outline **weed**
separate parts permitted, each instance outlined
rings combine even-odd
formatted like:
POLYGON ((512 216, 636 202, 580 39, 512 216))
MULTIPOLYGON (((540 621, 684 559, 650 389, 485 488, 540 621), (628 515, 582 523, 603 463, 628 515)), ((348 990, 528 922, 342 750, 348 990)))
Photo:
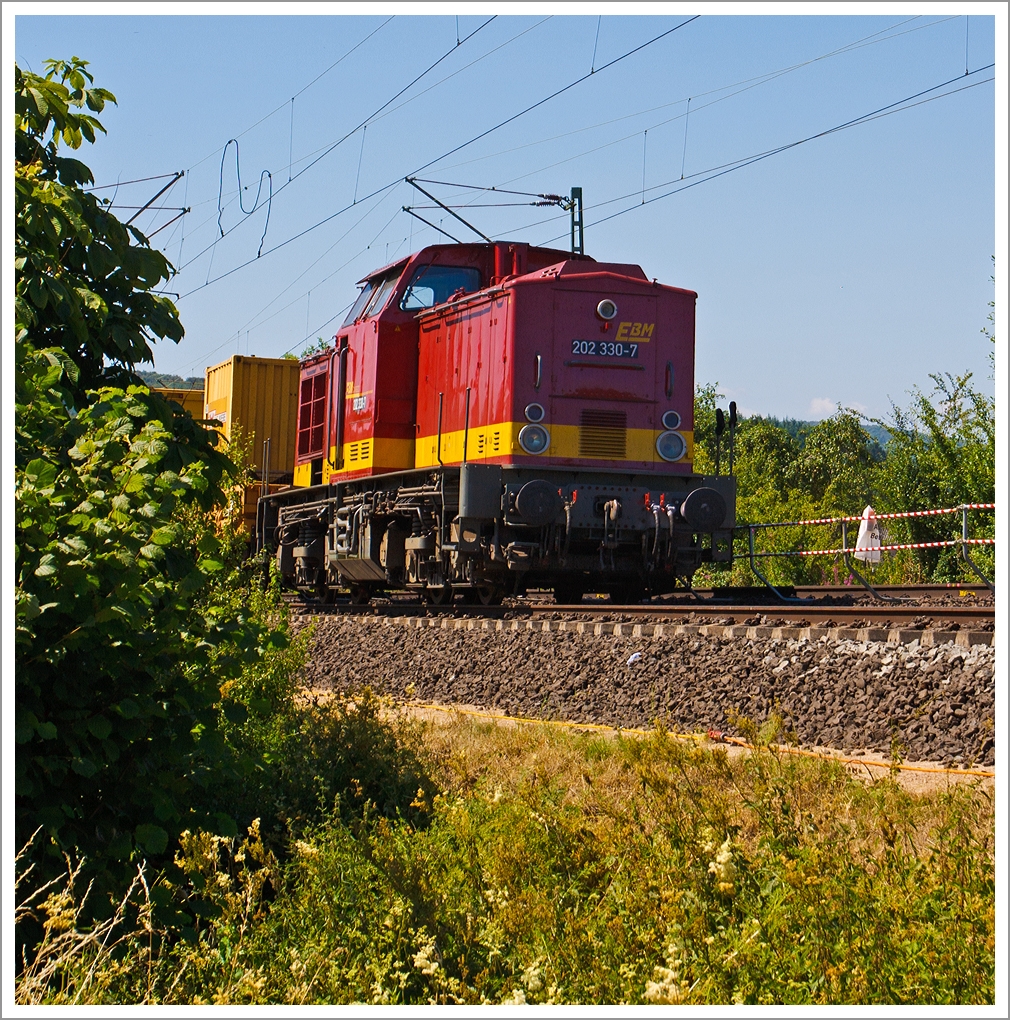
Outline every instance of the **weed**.
MULTIPOLYGON (((360 780, 360 805, 350 813, 338 799, 326 815, 305 821, 289 842, 287 863, 277 863, 254 828, 243 842, 198 834, 187 836, 179 857, 190 898, 207 900, 190 940, 163 944, 151 960, 140 933, 117 951, 134 955, 130 976, 106 953, 94 971, 120 975, 84 984, 79 965, 61 971, 58 994, 92 1002, 373 1003, 985 1003, 994 998, 994 808, 989 791, 966 783, 916 797, 889 778, 866 784, 834 762, 779 755, 767 747, 734 756, 656 731, 643 738, 600 738, 543 727, 497 727, 458 717, 437 724, 391 723, 387 731, 431 778, 403 808, 383 810, 360 780)), ((35 983, 21 1001, 58 1001, 35 983)), ((314 705, 314 725, 324 725, 326 705, 314 705)))

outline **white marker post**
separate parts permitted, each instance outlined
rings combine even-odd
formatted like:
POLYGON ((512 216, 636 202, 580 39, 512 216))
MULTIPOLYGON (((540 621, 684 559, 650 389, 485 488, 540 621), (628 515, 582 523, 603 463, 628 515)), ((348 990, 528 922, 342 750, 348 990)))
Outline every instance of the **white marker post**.
POLYGON ((871 506, 866 506, 862 514, 855 548, 852 554, 855 558, 868 563, 879 563, 881 559, 881 528, 871 506))

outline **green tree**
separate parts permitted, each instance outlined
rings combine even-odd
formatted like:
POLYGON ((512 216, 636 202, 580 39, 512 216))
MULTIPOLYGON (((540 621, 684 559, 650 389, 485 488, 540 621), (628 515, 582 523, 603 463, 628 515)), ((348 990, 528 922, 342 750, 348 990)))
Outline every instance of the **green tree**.
MULTIPOLYGON (((880 422, 892 433, 877 481, 878 511, 901 511, 946 508, 973 503, 995 502, 995 400, 972 386, 970 372, 960 376, 931 374, 934 387, 929 395, 915 388, 909 408, 893 406, 890 421, 880 422)), ((957 522, 946 516, 905 519, 889 526, 898 540, 918 543, 948 540, 957 536, 957 522)), ((915 550, 914 557, 922 576, 937 580, 952 580, 963 574, 956 548, 915 550)), ((979 514, 973 521, 975 537, 993 537, 993 515, 979 514)), ((991 570, 992 556, 980 550, 979 556, 991 570)))
POLYGON ((317 337, 316 340, 304 348, 299 355, 299 360, 304 360, 318 354, 324 353, 333 349, 333 342, 330 340, 326 340, 322 337, 317 337))
POLYGON ((859 418, 854 412, 839 409, 838 413, 818 423, 807 433, 803 449, 799 451, 789 471, 790 486, 808 493, 818 506, 822 516, 837 515, 858 515, 873 496, 875 473, 878 460, 875 454, 876 444, 863 427, 859 418))
POLYGON ((224 607, 210 595, 212 579, 223 571, 221 547, 205 515, 220 499, 229 462, 215 447, 217 437, 180 408, 132 383, 136 364, 150 357, 150 340, 183 336, 175 306, 150 291, 171 276, 172 268, 139 232, 122 224, 82 187, 93 180, 86 165, 61 155, 61 145, 76 149, 104 129, 93 115, 115 97, 92 85, 84 60, 49 61, 45 78, 16 69, 15 178, 16 307, 15 312, 16 830, 23 842, 41 825, 50 838, 39 862, 41 875, 68 848, 86 856, 99 888, 115 889, 135 854, 157 859, 182 828, 198 825, 232 833, 235 822, 206 808, 214 799, 200 793, 243 769, 220 736, 221 683, 283 638, 254 622, 242 607, 224 607))
POLYGON ((714 473, 716 458, 715 442, 716 438, 716 409, 718 401, 724 397, 718 390, 718 384, 700 384, 696 386, 694 401, 694 469, 700 473, 714 473))
POLYGON ((139 229, 122 224, 107 208, 108 202, 83 189, 94 181, 90 169, 77 159, 60 154, 61 144, 75 150, 105 129, 89 111, 99 112, 116 98, 107 90, 95 88, 85 60, 75 57, 70 61, 46 61, 47 73, 44 77, 15 68, 15 214, 16 318, 36 349, 52 347, 64 350, 78 368, 75 377, 62 380, 74 400, 82 400, 87 390, 100 385, 141 383, 133 367, 152 358, 151 340, 165 337, 178 343, 184 333, 174 303, 152 291, 171 276, 172 268, 162 253, 152 249, 139 229))
POLYGON ((795 464, 800 455, 800 445, 786 430, 763 418, 756 417, 743 420, 737 430, 734 467, 741 492, 754 493, 767 488, 783 499, 788 494, 795 464))

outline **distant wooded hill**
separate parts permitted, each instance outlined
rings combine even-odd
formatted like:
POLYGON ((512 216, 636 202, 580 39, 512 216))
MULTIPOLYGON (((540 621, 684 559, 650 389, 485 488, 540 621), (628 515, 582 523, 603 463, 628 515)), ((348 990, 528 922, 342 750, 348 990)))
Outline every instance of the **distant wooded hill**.
MULTIPOLYGON (((815 421, 803 421, 790 418, 782 419, 769 416, 762 419, 785 431, 797 441, 801 448, 805 445, 806 436, 812 428, 819 423, 815 421)), ((879 425, 868 423, 864 420, 861 425, 866 432, 883 451, 891 436, 890 431, 879 425)))
POLYGON ((184 378, 175 374, 169 374, 150 371, 142 371, 137 373, 148 386, 163 388, 192 389, 204 389, 204 376, 184 378))

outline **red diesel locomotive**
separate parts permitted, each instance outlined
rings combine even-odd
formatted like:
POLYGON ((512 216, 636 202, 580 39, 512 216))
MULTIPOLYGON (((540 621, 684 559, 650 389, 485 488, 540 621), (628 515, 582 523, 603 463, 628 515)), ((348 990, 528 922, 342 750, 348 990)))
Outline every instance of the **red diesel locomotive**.
POLYGON ((487 604, 530 588, 553 588, 558 602, 576 602, 587 591, 610 592, 616 600, 635 601, 686 583, 703 560, 729 560, 735 499, 733 478, 699 476, 692 470, 695 293, 650 281, 638 266, 598 262, 586 256, 510 242, 432 246, 369 275, 330 350, 302 363, 294 487, 259 500, 256 545, 275 553, 286 584, 323 598, 347 587, 356 602, 384 590, 414 590, 434 604, 448 604, 455 594, 487 604))

